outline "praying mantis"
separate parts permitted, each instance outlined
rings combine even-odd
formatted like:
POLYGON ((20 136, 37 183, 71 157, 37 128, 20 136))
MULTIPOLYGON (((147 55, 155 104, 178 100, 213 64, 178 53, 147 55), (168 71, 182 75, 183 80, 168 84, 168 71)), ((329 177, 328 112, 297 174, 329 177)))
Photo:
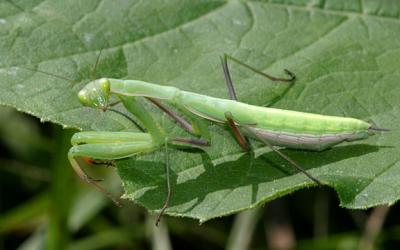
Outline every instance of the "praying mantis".
POLYGON ((358 119, 323 115, 271 108, 252 105, 240 102, 237 99, 228 68, 228 59, 274 81, 293 83, 296 78, 294 74, 284 69, 290 78, 277 78, 262 72, 228 55, 224 55, 221 60, 230 99, 217 98, 185 91, 169 86, 163 86, 137 80, 127 80, 107 78, 96 79, 85 85, 78 94, 79 99, 82 105, 106 111, 111 107, 110 96, 116 97, 142 124, 148 132, 119 132, 87 131, 75 133, 71 140, 72 147, 68 153, 68 157, 75 172, 86 182, 93 185, 108 196, 117 204, 117 200, 94 179, 87 175, 78 163, 77 158, 86 157, 101 161, 115 160, 155 151, 164 148, 165 156, 167 194, 165 202, 159 213, 156 224, 158 224, 162 215, 167 208, 172 194, 169 176, 169 168, 168 149, 170 145, 182 145, 200 147, 209 145, 206 120, 229 128, 244 151, 251 151, 250 137, 263 143, 317 184, 321 185, 320 181, 311 175, 294 161, 280 151, 276 146, 288 148, 321 151, 346 141, 352 141, 365 139, 379 131, 388 131, 372 124, 358 119), (178 124, 196 138, 177 138, 169 137, 162 127, 157 123, 136 97, 145 97, 168 115, 178 124), (166 106, 163 102, 176 108, 180 114, 166 106))

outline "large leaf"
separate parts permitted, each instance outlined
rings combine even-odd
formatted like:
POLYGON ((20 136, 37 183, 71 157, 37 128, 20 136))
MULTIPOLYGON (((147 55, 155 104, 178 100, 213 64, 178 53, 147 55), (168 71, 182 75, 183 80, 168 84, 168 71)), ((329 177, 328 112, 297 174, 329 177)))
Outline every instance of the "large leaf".
MULTIPOLYGON (((283 75, 282 68, 289 68, 297 74, 298 80, 292 88, 266 80, 234 65, 231 69, 239 98, 243 102, 259 105, 270 105, 279 108, 358 118, 373 121, 381 127, 390 128, 392 132, 379 134, 367 140, 340 146, 320 153, 290 150, 284 151, 315 176, 338 192, 342 206, 350 208, 366 208, 380 204, 393 203, 399 199, 400 167, 398 154, 400 118, 399 114, 400 92, 398 81, 400 65, 400 33, 399 4, 394 1, 268 1, 167 1, 107 1, 49 0, 11 1, 0 2, 0 104, 11 106, 45 120, 85 130, 133 130, 136 126, 116 113, 102 112, 81 106, 76 97, 77 91, 92 78, 91 70, 101 47, 103 52, 96 72, 97 76, 131 79, 138 79, 223 98, 227 97, 219 57, 224 53, 230 54, 256 67, 276 75, 283 75), (37 69, 70 78, 78 84, 20 68, 21 66, 37 69)), ((214 125, 210 126, 213 146, 203 151, 184 151, 170 148, 174 194, 168 214, 192 217, 203 221, 249 208, 304 187, 314 185, 304 175, 297 173, 285 162, 265 148, 258 148, 255 160, 243 153, 227 131, 214 125)), ((164 157, 162 151, 146 155, 137 159, 128 159, 118 162, 118 169, 127 197, 151 210, 160 209, 165 199, 164 157)), ((165 115, 151 110, 171 134, 179 133, 180 129, 169 122, 165 115)))

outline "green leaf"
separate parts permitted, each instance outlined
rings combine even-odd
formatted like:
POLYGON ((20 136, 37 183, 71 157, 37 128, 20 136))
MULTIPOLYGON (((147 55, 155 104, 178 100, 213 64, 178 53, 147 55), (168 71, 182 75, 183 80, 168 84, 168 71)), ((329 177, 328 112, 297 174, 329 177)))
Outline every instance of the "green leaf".
MULTIPOLYGON (((283 150, 293 159, 326 184, 334 188, 338 193, 342 206, 349 208, 365 208, 381 204, 391 204, 398 200, 400 170, 398 147, 400 139, 399 124, 400 88, 398 82, 400 63, 400 22, 399 18, 400 4, 393 1, 227 1, 208 0, 200 1, 130 1, 70 0, 71 1, 3 1, 0 6, 0 103, 55 123, 86 130, 135 130, 135 126, 128 120, 115 113, 99 111, 83 107, 76 98, 76 92, 87 82, 93 79, 92 69, 99 51, 104 49, 95 76, 143 80, 159 84, 175 86, 185 90, 223 98, 227 97, 219 57, 225 52, 255 67, 276 75, 283 75, 283 67, 296 73, 298 80, 292 88, 269 81, 235 65, 230 68, 240 101, 258 105, 271 105, 278 108, 371 120, 379 126, 391 129, 389 133, 381 133, 364 141, 344 144, 323 152, 283 150), (21 68, 22 67, 40 70, 70 78, 71 82, 21 68)), ((202 151, 186 151, 171 149, 173 196, 167 214, 196 218, 202 221, 247 209, 313 184, 302 174, 297 173, 285 162, 265 148, 258 148, 255 160, 243 153, 225 129, 211 125, 212 146, 202 151)), ((119 161, 118 168, 127 197, 151 210, 157 210, 162 206, 166 196, 163 152, 156 152, 138 158, 119 161)), ((169 122, 166 116, 151 109, 170 134, 179 133, 180 129, 169 122)))

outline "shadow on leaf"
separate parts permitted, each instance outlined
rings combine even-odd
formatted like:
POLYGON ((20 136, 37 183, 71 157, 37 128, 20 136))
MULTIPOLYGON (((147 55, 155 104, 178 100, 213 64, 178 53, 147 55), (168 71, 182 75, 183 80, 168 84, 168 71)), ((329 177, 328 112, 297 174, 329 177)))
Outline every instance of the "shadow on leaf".
MULTIPOLYGON (((313 182, 302 174, 295 171, 292 167, 273 152, 268 152, 254 159, 247 154, 234 161, 225 162, 214 166, 206 153, 201 153, 203 164, 180 171, 171 173, 171 179, 173 194, 167 214, 172 214, 197 218, 204 220, 233 213, 265 202, 292 192, 306 186, 314 186, 313 182)), ((138 203, 151 210, 156 210, 162 207, 166 194, 166 186, 164 172, 164 163, 156 162, 129 159, 119 162, 118 169, 129 199, 133 199, 138 203)), ((360 188, 367 183, 344 176, 333 178, 318 174, 318 169, 325 165, 351 158, 362 156, 379 150, 379 146, 359 144, 353 145, 338 146, 323 152, 298 151, 294 150, 282 150, 321 181, 331 186, 343 186, 341 182, 345 181, 345 185, 360 188)), ((348 192, 349 196, 355 195, 355 192, 348 192)))

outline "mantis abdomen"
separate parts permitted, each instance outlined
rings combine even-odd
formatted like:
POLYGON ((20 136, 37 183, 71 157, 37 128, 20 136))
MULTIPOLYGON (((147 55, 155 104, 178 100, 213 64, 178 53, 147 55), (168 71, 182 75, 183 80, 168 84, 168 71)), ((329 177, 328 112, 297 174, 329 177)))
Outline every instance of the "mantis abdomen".
POLYGON ((299 149, 315 150, 320 151, 331 147, 344 141, 353 141, 367 138, 371 133, 368 129, 372 126, 361 120, 356 119, 322 115, 256 106, 234 101, 209 97, 203 99, 203 96, 189 92, 181 91, 179 98, 182 104, 190 110, 198 115, 211 120, 225 122, 225 113, 230 112, 239 126, 242 124, 246 124, 255 131, 246 135, 255 138, 261 136, 273 145, 299 149), (255 133, 258 136, 251 135, 255 133))

